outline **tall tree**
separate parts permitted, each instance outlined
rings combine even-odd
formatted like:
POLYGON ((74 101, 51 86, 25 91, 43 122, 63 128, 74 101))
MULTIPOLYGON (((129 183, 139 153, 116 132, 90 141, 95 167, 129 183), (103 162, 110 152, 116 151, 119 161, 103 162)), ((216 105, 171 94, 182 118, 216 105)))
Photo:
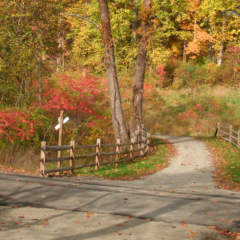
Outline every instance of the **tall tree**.
POLYGON ((131 136, 135 137, 134 136, 135 130, 137 129, 141 129, 143 123, 142 114, 143 97, 144 87, 145 72, 146 66, 147 52, 147 48, 149 33, 149 29, 151 17, 151 0, 144 0, 141 11, 139 11, 139 15, 138 18, 140 22, 140 32, 139 36, 140 38, 136 63, 135 77, 133 86, 132 95, 132 100, 130 124, 130 128, 131 136))
POLYGON ((107 75, 108 84, 110 100, 113 126, 115 134, 115 139, 120 138, 122 142, 126 142, 129 140, 123 114, 121 99, 119 89, 118 79, 117 74, 115 60, 114 49, 114 45, 112 35, 110 20, 109 11, 108 7, 107 0, 99 0, 100 11, 101 17, 101 31, 104 44, 104 48, 105 64, 107 75))

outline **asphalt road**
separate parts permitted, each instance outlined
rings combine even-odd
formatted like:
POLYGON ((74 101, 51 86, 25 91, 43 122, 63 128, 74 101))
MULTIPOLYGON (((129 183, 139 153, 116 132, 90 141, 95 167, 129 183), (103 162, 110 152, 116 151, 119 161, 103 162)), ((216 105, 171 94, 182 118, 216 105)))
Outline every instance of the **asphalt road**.
POLYGON ((129 240, 150 239, 171 240, 192 239, 211 240, 224 239, 215 233, 215 227, 240 232, 240 193, 216 189, 213 181, 209 178, 210 173, 204 164, 202 166, 199 160, 192 161, 192 172, 187 162, 192 156, 188 154, 183 159, 179 157, 184 146, 193 149, 192 154, 196 154, 197 142, 188 138, 189 141, 179 141, 175 142, 179 152, 178 156, 172 160, 172 166, 154 175, 134 181, 111 181, 89 178, 46 178, 0 173, 0 240, 40 239, 68 240, 91 239, 125 239, 129 240), (184 160, 186 164, 180 164, 177 168, 176 161, 184 160), (172 173, 169 168, 175 169, 172 173), (181 167, 186 169, 185 173, 181 167), (171 183, 167 180, 171 178, 171 183))

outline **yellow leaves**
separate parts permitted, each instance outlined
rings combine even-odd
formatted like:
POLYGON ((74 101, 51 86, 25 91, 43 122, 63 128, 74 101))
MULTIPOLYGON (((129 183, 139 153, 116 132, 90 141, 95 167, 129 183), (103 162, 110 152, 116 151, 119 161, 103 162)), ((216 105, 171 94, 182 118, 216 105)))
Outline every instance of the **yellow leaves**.
POLYGON ((199 42, 195 41, 191 41, 193 42, 189 42, 186 48, 186 54, 188 55, 193 54, 198 56, 200 54, 200 50, 201 50, 199 42))
POLYGON ((191 26, 195 27, 194 28, 194 40, 188 43, 187 47, 186 48, 186 54, 189 55, 194 55, 191 57, 195 57, 200 55, 202 43, 203 44, 207 42, 214 42, 214 38, 208 33, 204 30, 197 24, 191 26))
POLYGON ((203 42, 208 42, 206 41, 210 42, 213 42, 214 40, 214 38, 208 33, 202 29, 197 25, 196 38, 196 40, 200 42, 200 43, 203 42))

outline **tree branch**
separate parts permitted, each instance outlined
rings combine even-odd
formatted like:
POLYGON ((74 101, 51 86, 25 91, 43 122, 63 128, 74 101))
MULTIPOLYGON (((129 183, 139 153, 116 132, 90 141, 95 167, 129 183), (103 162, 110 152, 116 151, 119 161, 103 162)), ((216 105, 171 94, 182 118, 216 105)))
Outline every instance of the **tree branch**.
POLYGON ((99 25, 94 21, 88 18, 82 16, 78 14, 70 13, 64 13, 64 15, 75 17, 80 18, 80 19, 88 22, 93 24, 97 27, 99 27, 99 25))

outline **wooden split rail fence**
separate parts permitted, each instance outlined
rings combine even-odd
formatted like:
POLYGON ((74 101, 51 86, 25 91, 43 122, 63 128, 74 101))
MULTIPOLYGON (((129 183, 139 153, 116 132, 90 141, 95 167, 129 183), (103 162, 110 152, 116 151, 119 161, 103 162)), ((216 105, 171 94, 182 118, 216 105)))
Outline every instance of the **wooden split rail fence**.
POLYGON ((45 142, 41 142, 41 151, 40 168, 40 172, 42 176, 52 173, 58 173, 66 171, 70 171, 72 175, 76 169, 81 169, 87 167, 95 167, 95 170, 98 170, 100 166, 112 164, 117 168, 118 163, 133 161, 140 158, 144 157, 155 145, 150 144, 150 134, 148 133, 142 136, 142 141, 136 142, 136 144, 132 138, 130 143, 124 144, 120 142, 120 139, 118 139, 116 144, 102 144, 101 139, 97 139, 96 144, 90 145, 76 145, 75 141, 71 141, 70 145, 54 146, 48 146, 45 142), (58 157, 48 157, 49 154, 54 156, 54 152, 58 152, 58 157), (113 151, 103 151, 104 148, 113 148, 113 151), (79 151, 85 153, 83 154, 78 154, 79 151), (66 153, 63 157, 61 153, 66 153), (94 159, 94 161, 89 161, 89 159, 94 159), (93 150, 94 148, 94 152, 90 151, 88 150, 93 150), (54 166, 54 170, 50 168, 54 166), (55 166, 57 162, 57 168, 55 166), (50 164, 50 167, 47 166, 50 164), (64 166, 62 166, 64 162, 64 166))
POLYGON ((232 125, 227 126, 220 123, 217 124, 216 136, 225 140, 233 144, 234 145, 238 148, 240 148, 240 130, 235 130, 232 125))

